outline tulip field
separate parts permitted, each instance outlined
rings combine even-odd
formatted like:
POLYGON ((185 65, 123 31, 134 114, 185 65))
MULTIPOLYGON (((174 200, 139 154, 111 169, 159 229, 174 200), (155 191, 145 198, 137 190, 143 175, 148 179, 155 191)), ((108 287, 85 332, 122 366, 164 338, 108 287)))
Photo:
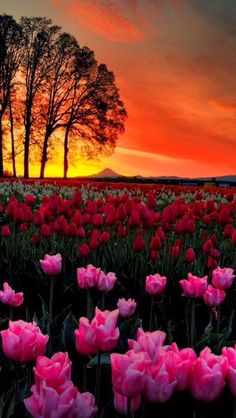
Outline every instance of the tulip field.
POLYGON ((71 181, 27 181, 0 181, 0 345, 0 418, 118 418, 124 416, 131 418, 236 418, 236 188, 177 186, 71 181))

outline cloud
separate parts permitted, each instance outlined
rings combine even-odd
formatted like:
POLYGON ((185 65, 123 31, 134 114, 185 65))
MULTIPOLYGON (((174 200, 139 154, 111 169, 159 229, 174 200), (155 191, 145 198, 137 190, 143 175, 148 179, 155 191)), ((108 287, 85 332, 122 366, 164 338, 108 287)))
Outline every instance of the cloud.
POLYGON ((143 19, 136 1, 126 2, 122 1, 102 0, 68 0, 65 2, 62 0, 53 0, 54 4, 64 9, 68 14, 79 22, 92 32, 105 38, 111 41, 120 42, 130 42, 141 41, 144 36, 143 31, 141 28, 141 24, 143 19))
POLYGON ((224 101, 217 99, 211 99, 210 101, 209 99, 209 104, 214 108, 217 110, 222 111, 220 112, 235 113, 236 111, 236 102, 228 101, 224 101))

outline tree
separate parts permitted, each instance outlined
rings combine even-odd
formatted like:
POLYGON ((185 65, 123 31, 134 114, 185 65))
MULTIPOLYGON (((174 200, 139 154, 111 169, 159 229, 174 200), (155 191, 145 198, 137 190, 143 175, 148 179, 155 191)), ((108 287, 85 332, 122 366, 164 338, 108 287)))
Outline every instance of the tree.
MULTIPOLYGON (((91 159, 100 155, 110 155, 114 150, 119 133, 124 132, 124 121, 127 116, 126 111, 122 102, 119 97, 118 89, 115 84, 114 74, 108 70, 105 64, 101 64, 91 67, 87 67, 82 77, 75 78, 74 84, 73 95, 70 110, 66 115, 66 122, 64 140, 64 178, 67 178, 68 164, 69 141, 76 142, 81 141, 83 154, 87 158, 91 159)), ((81 73, 81 63, 85 62, 84 56, 88 51, 86 47, 82 54, 77 57, 77 74, 81 73)))
MULTIPOLYGON (((21 59, 21 29, 20 27, 11 16, 5 14, 0 16, 0 177, 3 176, 3 128, 3 119, 8 107, 12 116, 11 109, 11 93, 14 86, 14 82, 16 75, 16 73, 19 67, 21 59)), ((13 121, 11 118, 11 134, 13 134, 13 121)), ((14 151, 14 142, 12 142, 12 150, 14 151)), ((12 141, 15 140, 12 136, 12 141)), ((14 153, 11 155, 14 157, 14 153)))
POLYGON ((40 177, 44 177, 46 164, 55 146, 63 140, 64 177, 68 177, 69 151, 77 151, 80 143, 80 149, 87 158, 92 158, 102 154, 110 155, 115 147, 118 135, 124 131, 124 122, 127 115, 123 104, 120 98, 113 73, 107 69, 105 64, 98 64, 94 57, 94 52, 86 47, 80 47, 74 37, 67 33, 63 33, 59 27, 52 24, 52 20, 41 17, 22 17, 18 25, 11 17, 4 15, 0 17, 0 175, 3 175, 3 128, 2 121, 5 114, 4 127, 10 129, 10 140, 6 149, 10 151, 14 176, 16 172, 15 156, 23 154, 24 177, 28 179, 30 158, 34 160, 35 165, 40 161, 40 177))
POLYGON ((50 73, 47 82, 46 92, 44 96, 44 116, 45 130, 42 151, 40 174, 40 178, 43 178, 46 164, 48 157, 48 149, 49 139, 54 132, 66 124, 65 123, 64 119, 67 112, 71 105, 70 97, 70 93, 73 87, 74 67, 74 58, 76 54, 76 50, 79 49, 77 42, 72 36, 66 33, 62 33, 58 38, 53 49, 53 58, 50 73))
POLYGON ((44 87, 53 62, 52 57, 52 51, 57 35, 59 31, 59 27, 53 25, 50 19, 38 17, 29 18, 25 17, 21 17, 21 24, 24 42, 24 52, 22 66, 22 74, 24 79, 25 91, 25 100, 24 123, 25 130, 24 141, 24 177, 29 178, 29 163, 30 139, 32 128, 37 127, 37 123, 40 113, 36 107, 37 97, 43 94, 43 87, 44 87))

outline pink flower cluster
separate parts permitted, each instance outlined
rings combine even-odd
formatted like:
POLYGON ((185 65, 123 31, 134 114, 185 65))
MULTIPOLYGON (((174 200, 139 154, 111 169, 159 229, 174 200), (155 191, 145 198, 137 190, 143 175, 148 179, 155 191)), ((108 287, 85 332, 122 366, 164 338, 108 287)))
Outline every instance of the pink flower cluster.
POLYGON ((111 353, 112 380, 115 408, 121 413, 127 413, 128 398, 130 399, 131 411, 133 414, 139 407, 142 395, 147 400, 154 403, 159 403, 167 401, 171 396, 175 390, 189 390, 195 399, 209 402, 214 400, 219 397, 225 385, 227 378, 231 390, 234 396, 236 395, 235 385, 236 381, 236 345, 232 348, 223 348, 221 355, 216 355, 211 352, 210 348, 206 347, 201 351, 198 357, 192 348, 187 348, 179 349, 175 342, 169 345, 163 345, 166 335, 163 331, 145 332, 141 329, 138 329, 137 336, 137 341, 132 340, 128 340, 129 351, 124 354, 111 353))
POLYGON ((7 282, 4 282, 3 285, 3 290, 0 290, 0 301, 5 304, 16 307, 21 305, 23 302, 23 294, 22 292, 16 293, 15 292, 7 282))
POLYGON ((75 331, 75 343, 77 351, 81 354, 86 355, 90 355, 95 353, 97 349, 104 351, 109 351, 113 349, 116 345, 119 337, 119 330, 117 326, 116 327, 119 312, 118 309, 111 311, 106 310, 101 312, 96 306, 95 315, 91 322, 85 317, 81 317, 79 320, 79 327, 75 331))
POLYGON ((212 307, 216 307, 220 305, 223 301, 226 295, 224 290, 229 288, 232 284, 235 277, 234 272, 232 268, 221 268, 219 266, 212 271, 212 284, 208 284, 208 276, 201 277, 195 276, 188 272, 188 280, 184 279, 180 280, 180 284, 185 295, 194 298, 203 297, 205 304, 212 307))
POLYGON ((35 322, 28 323, 22 320, 16 321, 9 321, 9 326, 7 330, 0 331, 2 339, 2 346, 4 354, 9 358, 16 361, 24 361, 22 362, 33 360, 45 352, 46 347, 49 337, 48 335, 43 335, 35 322))
POLYGON ((45 417, 50 418, 93 418, 97 412, 97 407, 95 407, 95 400, 93 395, 88 392, 80 393, 71 380, 71 363, 67 353, 59 352, 50 357, 52 359, 42 356, 38 356, 34 370, 35 383, 31 388, 32 395, 24 400, 26 408, 29 411, 33 418, 45 417))
POLYGON ((94 266, 90 264, 88 264, 85 269, 84 267, 77 268, 77 281, 80 288, 88 289, 93 287, 97 287, 100 291, 106 292, 112 290, 117 279, 115 273, 111 272, 107 274, 106 274, 99 268, 94 267, 94 266))

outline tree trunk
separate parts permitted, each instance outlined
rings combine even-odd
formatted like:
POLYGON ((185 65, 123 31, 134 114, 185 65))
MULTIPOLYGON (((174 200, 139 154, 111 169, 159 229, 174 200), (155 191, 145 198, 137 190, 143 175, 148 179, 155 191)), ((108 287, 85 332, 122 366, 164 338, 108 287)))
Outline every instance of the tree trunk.
POLYGON ((2 114, 0 117, 0 178, 2 178, 4 173, 3 172, 3 136, 2 119, 2 114))
POLYGON ((64 142, 64 171, 63 176, 65 180, 67 178, 68 164, 68 154, 69 148, 68 150, 69 133, 70 128, 67 124, 65 135, 64 142))
POLYGON ((9 101, 9 106, 10 120, 10 124, 11 142, 11 147, 12 161, 13 177, 16 177, 16 171, 15 154, 15 150, 14 133, 14 121, 12 112, 11 99, 9 101))
POLYGON ((24 178, 29 178, 29 154, 30 142, 31 122, 32 101, 32 100, 31 96, 27 101, 26 106, 25 126, 25 130, 24 149, 24 178))
POLYGON ((44 178, 45 168, 47 160, 47 159, 48 141, 50 137, 51 133, 51 129, 48 127, 47 126, 44 138, 42 154, 41 164, 40 171, 40 178, 44 178))

